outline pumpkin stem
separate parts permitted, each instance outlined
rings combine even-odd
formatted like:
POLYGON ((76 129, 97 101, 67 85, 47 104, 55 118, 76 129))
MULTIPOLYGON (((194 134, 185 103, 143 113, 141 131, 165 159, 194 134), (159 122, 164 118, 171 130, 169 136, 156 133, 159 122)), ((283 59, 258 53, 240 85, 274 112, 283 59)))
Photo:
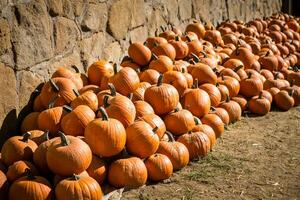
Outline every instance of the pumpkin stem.
POLYGON ((199 83, 198 79, 195 79, 192 87, 194 89, 198 88, 199 84, 199 83))
POLYGON ((194 117, 195 126, 196 125, 200 125, 201 124, 201 120, 197 117, 194 117))
POLYGON ((48 81, 50 82, 50 86, 51 86, 54 92, 58 93, 59 92, 59 88, 55 82, 51 79, 48 81))
POLYGON ((234 72, 236 72, 243 68, 245 66, 242 65, 237 66, 235 69, 234 67, 234 72))
POLYGON ((205 57, 203 58, 207 58, 207 54, 203 51, 200 51, 200 53, 205 57))
POLYGON ((142 44, 145 46, 149 43, 146 41, 142 44))
POLYGON ((116 96, 116 90, 113 84, 112 83, 108 83, 108 87, 110 91, 111 95, 110 93, 111 96, 116 96))
POLYGON ((118 66, 115 62, 113 65, 114 74, 117 74, 119 71, 118 66))
POLYGON ((55 103, 58 98, 58 95, 57 95, 53 96, 53 97, 50 101, 48 107, 49 109, 54 107, 55 103))
POLYGON ((152 131, 156 134, 156 131, 159 129, 157 128, 159 127, 155 126, 152 131))
POLYGON ((152 53, 151 60, 157 60, 158 58, 158 56, 154 53, 152 53))
POLYGON ((128 97, 132 102, 133 94, 134 93, 130 93, 128 97))
POLYGON ((193 59, 196 63, 200 62, 200 58, 196 55, 197 54, 191 53, 191 55, 193 59))
POLYGON ((49 130, 46 130, 43 135, 43 137, 44 141, 48 141, 49 139, 49 130))
POLYGON ((69 178, 72 180, 76 180, 76 181, 80 179, 80 176, 79 176, 75 174, 74 174, 69 178))
POLYGON ((276 74, 275 72, 274 79, 275 80, 277 80, 279 75, 278 71, 276 74))
POLYGON ((290 84, 290 85, 292 88, 295 84, 295 79, 292 79, 291 83, 290 84))
POLYGON ((98 111, 100 112, 102 117, 102 121, 108 121, 108 115, 104 107, 101 106, 98 111))
POLYGON ((104 107, 106 108, 111 104, 108 103, 109 97, 108 95, 105 95, 103 101, 104 107))
POLYGON ((250 72, 248 76, 248 80, 249 79, 252 77, 252 73, 250 72))
POLYGON ((262 99, 262 96, 263 92, 260 92, 258 98, 261 99, 262 99))
POLYGON ((80 73, 80 71, 76 65, 72 65, 71 68, 75 70, 76 73, 80 73))
POLYGON ((223 82, 225 79, 224 74, 221 74, 221 78, 223 82))
POLYGON ((25 171, 26 176, 28 180, 34 180, 35 178, 35 176, 34 176, 29 168, 26 168, 25 171))
POLYGON ((69 113, 72 112, 72 108, 70 106, 64 105, 63 108, 63 110, 69 113))
POLYGON ((270 55, 270 51, 269 49, 265 55, 265 57, 269 56, 270 55))
POLYGON ((238 57, 240 53, 239 50, 239 46, 238 46, 235 51, 235 53, 238 57))
POLYGON ((227 103, 230 102, 230 98, 228 94, 226 94, 226 101, 227 103))
POLYGON ((62 146, 66 146, 69 145, 69 142, 66 136, 63 132, 59 131, 59 133, 61 140, 61 144, 62 146))
POLYGON ((161 86, 162 84, 163 78, 163 74, 160 74, 159 78, 158 79, 157 86, 161 86))
POLYGON ((188 42, 192 42, 192 40, 189 35, 187 35, 185 36, 188 42))
POLYGON ((175 142, 174 136, 173 136, 171 132, 167 131, 165 133, 168 137, 171 142, 175 142))
POLYGON ((180 38, 177 34, 175 37, 175 41, 179 41, 180 39, 180 38))
POLYGON ((179 108, 177 106, 174 110, 174 112, 178 112, 179 110, 179 108))
POLYGON ((294 96, 295 90, 296 89, 292 89, 292 90, 289 95, 292 97, 294 96))
POLYGON ((79 91, 78 93, 77 89, 72 89, 72 90, 76 97, 80 96, 79 91))
POLYGON ((29 132, 27 132, 23 134, 22 142, 28 143, 29 138, 31 135, 31 133, 29 132))
POLYGON ((162 24, 160 27, 163 33, 164 31, 165 33, 165 29, 162 24))
POLYGON ((186 71, 185 68, 182 68, 181 71, 183 73, 187 72, 186 71))
POLYGON ((156 38, 158 35, 158 29, 156 29, 154 34, 156 38))
POLYGON ((214 112, 216 111, 216 108, 213 106, 211 106, 210 109, 213 113, 214 112))

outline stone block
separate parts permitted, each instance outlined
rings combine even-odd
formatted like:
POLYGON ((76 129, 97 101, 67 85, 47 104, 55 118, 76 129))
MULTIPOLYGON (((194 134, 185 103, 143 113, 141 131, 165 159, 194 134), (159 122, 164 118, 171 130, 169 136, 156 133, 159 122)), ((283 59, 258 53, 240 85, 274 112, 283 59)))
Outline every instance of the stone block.
POLYGON ((83 19, 81 26, 83 31, 93 31, 93 32, 97 31, 101 31, 105 30, 107 21, 107 7, 105 3, 101 3, 97 4, 89 4, 86 12, 83 19))

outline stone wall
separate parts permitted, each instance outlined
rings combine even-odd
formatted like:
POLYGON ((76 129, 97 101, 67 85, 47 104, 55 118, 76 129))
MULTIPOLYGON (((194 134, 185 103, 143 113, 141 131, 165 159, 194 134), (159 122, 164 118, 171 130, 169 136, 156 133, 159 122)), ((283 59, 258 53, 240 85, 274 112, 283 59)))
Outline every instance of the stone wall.
POLYGON ((240 19, 247 21, 256 17, 268 16, 281 9, 281 0, 0 0, 0 89, 1 93, 0 102, 0 112, 1 136, 5 133, 15 134, 17 129, 17 121, 23 117, 30 109, 30 99, 35 88, 42 82, 47 80, 52 72, 59 66, 67 66, 76 65, 84 72, 90 64, 99 58, 118 61, 126 54, 129 41, 144 41, 148 35, 154 35, 155 30, 162 25, 172 23, 179 27, 183 27, 194 18, 204 21, 210 21, 214 24, 227 19, 240 19))

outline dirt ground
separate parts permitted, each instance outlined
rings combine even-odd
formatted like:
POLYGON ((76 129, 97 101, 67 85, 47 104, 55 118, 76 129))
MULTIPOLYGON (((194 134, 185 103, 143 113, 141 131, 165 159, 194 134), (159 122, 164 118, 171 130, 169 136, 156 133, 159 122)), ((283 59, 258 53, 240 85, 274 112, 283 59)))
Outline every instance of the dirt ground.
POLYGON ((263 117, 256 117, 246 116, 239 122, 230 126, 223 136, 218 142, 213 151, 205 158, 197 162, 193 162, 187 167, 180 171, 174 173, 170 180, 161 183, 151 184, 139 189, 124 192, 122 199, 284 199, 289 200, 300 199, 300 107, 294 108, 287 112, 274 111, 263 117))

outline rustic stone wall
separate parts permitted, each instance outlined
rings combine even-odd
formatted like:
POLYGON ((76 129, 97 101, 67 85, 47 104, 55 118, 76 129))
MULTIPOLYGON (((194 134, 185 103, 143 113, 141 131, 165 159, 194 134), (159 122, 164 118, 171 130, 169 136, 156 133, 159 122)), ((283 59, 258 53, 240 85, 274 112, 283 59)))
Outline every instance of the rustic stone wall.
POLYGON ((98 58, 119 61, 126 52, 129 41, 143 41, 149 35, 154 35, 155 30, 160 26, 172 23, 181 28, 194 18, 204 21, 210 21, 215 24, 226 19, 234 19, 238 18, 247 21, 256 17, 268 16, 281 9, 281 0, 0 0, 0 89, 1 93, 0 102, 0 114, 1 134, 8 132, 16 133, 16 123, 30 108, 29 100, 36 87, 42 82, 47 80, 52 72, 59 66, 67 66, 76 65, 83 71, 98 58))

